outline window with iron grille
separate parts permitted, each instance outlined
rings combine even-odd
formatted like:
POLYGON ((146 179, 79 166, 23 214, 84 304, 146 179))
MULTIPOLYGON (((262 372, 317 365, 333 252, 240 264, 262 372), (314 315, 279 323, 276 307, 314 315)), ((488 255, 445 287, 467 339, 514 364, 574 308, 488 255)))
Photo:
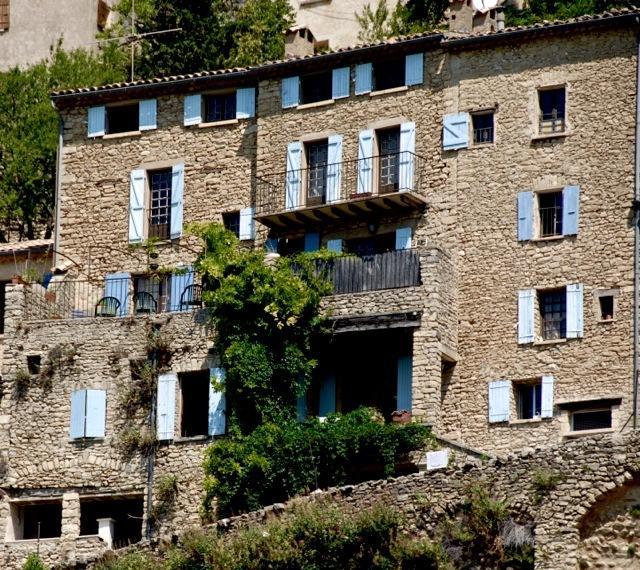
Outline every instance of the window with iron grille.
POLYGON ((305 104, 329 100, 332 99, 332 71, 327 71, 323 72, 300 76, 301 103, 305 104))
POLYGON ((611 407, 607 409, 599 410, 589 410, 573 412, 571 416, 571 427, 572 431, 580 431, 600 429, 607 429, 612 427, 612 412, 611 407))
POLYGON ((154 237, 158 238, 167 239, 170 234, 171 187, 172 183, 172 172, 170 168, 166 170, 149 172, 150 190, 149 231, 148 233, 150 238, 154 237))
POLYGON ((235 119, 236 117, 236 95, 235 91, 230 93, 208 95, 204 96, 204 106, 205 122, 216 122, 235 119))
POLYGON ((562 87, 559 88, 539 90, 538 94, 540 114, 540 122, 539 124, 540 134, 550 134, 564 132, 565 128, 566 89, 562 87))
POLYGON ((223 213, 223 223, 226 230, 233 232, 238 238, 240 231, 240 212, 238 211, 223 213))
POLYGON ((566 289, 560 289, 548 291, 538 291, 538 297, 541 320, 542 336, 544 340, 552 340, 566 338, 566 289))
POLYGON ((306 145, 308 170, 307 193, 307 205, 320 204, 326 202, 327 177, 328 147, 328 140, 323 140, 306 145))
POLYGON ((139 131, 139 102, 131 104, 110 106, 106 108, 106 133, 109 134, 139 131))
POLYGON ((537 195, 538 201, 540 226, 539 230, 540 237, 544 237, 559 236, 563 235, 562 218, 563 220, 563 194, 561 190, 557 192, 550 192, 540 193, 537 195))
POLYGON ((0 31, 9 30, 10 18, 10 0, 0 0, 0 31))
POLYGON ((541 380, 533 384, 516 384, 515 386, 517 406, 518 408, 518 419, 532 419, 541 416, 541 407, 542 389, 541 380))
POLYGON ((400 141, 400 128, 387 129, 376 132, 379 154, 379 193, 385 193, 397 191, 399 186, 399 163, 400 141))
POLYGON ((472 114, 473 140, 474 144, 486 144, 494 142, 494 112, 487 112, 483 113, 472 114))
POLYGON ((373 86, 375 91, 390 89, 403 86, 405 85, 405 57, 395 59, 379 61, 373 63, 373 86))

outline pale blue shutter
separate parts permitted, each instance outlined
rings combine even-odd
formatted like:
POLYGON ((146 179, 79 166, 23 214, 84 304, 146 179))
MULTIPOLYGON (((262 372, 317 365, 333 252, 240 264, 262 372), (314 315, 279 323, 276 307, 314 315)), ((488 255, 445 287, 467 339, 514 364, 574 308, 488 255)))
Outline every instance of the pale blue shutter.
POLYGON ((492 423, 509 421, 510 412, 510 400, 511 382, 507 380, 494 381, 489 383, 489 422, 492 423))
POLYGON ((252 88, 246 88, 238 89, 236 93, 236 119, 242 119, 251 118, 255 116, 255 88, 251 87, 252 88))
POLYGON ((526 290, 522 290, 518 292, 518 343, 523 344, 534 342, 534 313, 535 289, 530 289, 526 290))
POLYGON ((412 245, 412 231, 411 227, 402 227, 395 230, 395 246, 396 250, 400 250, 411 249, 412 245))
POLYGON ((577 235, 578 231, 579 209, 580 186, 566 186, 563 190, 563 235, 577 235))
POLYGON ((400 130, 400 146, 399 169, 399 191, 409 191, 413 190, 414 184, 414 169, 415 147, 415 122, 402 123, 400 130))
POLYGON ((469 147, 469 123, 470 117, 468 113, 457 113, 453 114, 445 115, 443 125, 443 150, 455 150, 469 147))
POLYGON ((534 235, 534 225, 533 221, 535 196, 533 191, 518 192, 517 199, 517 207, 518 211, 517 215, 518 219, 518 225, 517 229, 519 242, 533 239, 534 235))
POLYGON ((341 177, 342 161, 342 135, 331 135, 328 139, 327 191, 327 202, 330 203, 340 200, 341 177))
POLYGON ((120 302, 120 306, 118 314, 120 316, 126 315, 128 311, 128 300, 130 280, 130 274, 126 272, 120 272, 118 273, 107 274, 105 278, 105 297, 115 297, 120 302))
POLYGON ((105 135, 106 110, 104 106, 98 106, 88 108, 88 137, 100 137, 105 135))
POLYGON ((413 365, 411 356, 398 357, 397 366, 397 392, 396 409, 399 411, 412 411, 412 373, 413 365))
POLYGON ((359 133, 358 158, 358 176, 357 193, 372 193, 373 185, 373 130, 366 130, 359 133))
POLYGON ((86 391, 86 418, 85 437, 92 438, 103 438, 105 435, 106 411, 106 390, 100 390, 90 389, 86 391))
POLYGON ((326 246, 328 251, 330 251, 336 253, 342 253, 343 249, 343 240, 339 238, 335 238, 337 239, 332 239, 328 240, 326 246))
POLYGON ((554 387, 554 376, 547 375, 542 377, 541 396, 541 417, 546 418, 553 417, 554 387))
POLYGON ((293 77, 283 78, 281 83, 282 99, 282 108, 291 108, 299 105, 299 79, 298 75, 293 77))
POLYGON ((325 417, 332 413, 335 413, 336 409, 336 384, 335 375, 331 374, 325 374, 322 379, 320 388, 319 401, 319 408, 318 415, 321 417, 325 417))
POLYGON ((279 238, 267 238, 265 242, 265 250, 270 253, 278 253, 279 242, 279 238))
POLYGON ((372 89, 372 74, 373 72, 371 63, 361 64, 355 66, 355 94, 358 95, 369 93, 372 89))
POLYGON ((315 232, 309 232, 304 234, 304 252, 311 252, 319 250, 320 246, 320 237, 319 233, 315 232))
POLYGON ((408 86, 418 85, 423 83, 423 71, 424 67, 423 62, 423 53, 407 55, 405 59, 405 85, 408 86))
POLYGON ((86 398, 86 394, 87 390, 74 390, 71 395, 70 433, 70 438, 75 439, 83 438, 85 433, 86 398))
POLYGON ((187 306, 181 306, 182 295, 186 288, 194 283, 194 276, 193 267, 188 266, 185 272, 175 273, 171 274, 170 287, 169 304, 168 311, 179 311, 188 309, 187 306))
POLYGON ((300 204, 301 182, 301 166, 302 142, 296 141, 288 144, 287 149, 286 165, 285 204, 287 210, 297 208, 300 204))
POLYGON ((350 91, 350 67, 345 67, 341 68, 333 69, 332 74, 332 100, 349 97, 350 91))
POLYGON ((566 334, 567 338, 578 338, 583 336, 583 284, 571 284, 566 286, 566 334))
POLYGON ((157 99, 150 99, 148 100, 143 100, 139 102, 139 131, 157 129, 157 99))
POLYGON ((156 416, 157 430, 157 436, 158 440, 170 440, 174 438, 175 408, 177 374, 173 372, 159 374, 157 382, 157 391, 156 406, 157 412, 156 416))
POLYGON ((226 397, 224 392, 218 388, 224 383, 227 374, 223 368, 210 368, 209 396, 208 421, 208 434, 211 436, 224 435, 226 431, 226 397))
POLYGON ((184 183, 184 163, 173 165, 172 172, 171 204, 170 221, 170 239, 176 239, 181 238, 183 226, 183 205, 184 183))
POLYGON ((196 94, 194 95, 188 95, 184 97, 184 125, 187 126, 196 125, 202 122, 202 100, 200 94, 196 94))
POLYGON ((145 216, 146 175, 145 170, 133 170, 130 174, 130 190, 129 213, 129 243, 138 243, 142 242, 144 238, 145 216))
POLYGON ((307 397, 305 393, 305 395, 298 396, 296 404, 297 420, 299 422, 303 422, 307 419, 308 415, 307 397))
POLYGON ((255 210, 252 206, 241 210, 240 209, 239 224, 239 240, 250 240, 255 239, 255 222, 254 218, 255 210))

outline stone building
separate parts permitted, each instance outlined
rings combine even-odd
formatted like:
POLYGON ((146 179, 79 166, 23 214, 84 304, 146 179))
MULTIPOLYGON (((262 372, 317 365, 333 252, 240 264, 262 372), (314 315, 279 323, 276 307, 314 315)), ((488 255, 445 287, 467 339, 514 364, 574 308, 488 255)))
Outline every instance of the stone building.
POLYGON ((0 509, 1 565, 12 568, 25 558, 40 533, 40 551, 50 563, 82 561, 100 551, 197 523, 202 484, 201 457, 211 438, 225 435, 224 395, 211 388, 210 376, 223 377, 192 265, 200 244, 184 230, 187 222, 221 221, 245 244, 281 254, 321 248, 352 254, 338 259, 331 275, 335 293, 324 300, 333 322, 333 341, 320 349, 318 371, 300 412, 319 416, 372 404, 386 415, 405 410, 457 445, 501 455, 529 446, 548 447, 587 435, 632 431, 636 423, 636 210, 637 11, 632 9, 560 23, 462 35, 436 33, 240 70, 227 70, 63 92, 52 97, 64 123, 57 205, 55 274, 49 284, 8 286, 0 410, 0 449, 5 471, 0 509), (132 380, 143 377, 142 363, 161 344, 170 355, 149 413, 157 416, 155 435, 146 433, 143 409, 130 410, 132 380), (173 503, 163 506, 161 489, 178 484, 173 503))

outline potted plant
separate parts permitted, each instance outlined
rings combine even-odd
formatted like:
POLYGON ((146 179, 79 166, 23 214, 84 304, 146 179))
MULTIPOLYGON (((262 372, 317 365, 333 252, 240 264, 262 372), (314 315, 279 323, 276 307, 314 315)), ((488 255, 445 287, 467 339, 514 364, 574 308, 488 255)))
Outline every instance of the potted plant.
POLYGON ((392 423, 406 424, 411 423, 412 415, 410 411, 406 410, 397 410, 392 413, 392 423))

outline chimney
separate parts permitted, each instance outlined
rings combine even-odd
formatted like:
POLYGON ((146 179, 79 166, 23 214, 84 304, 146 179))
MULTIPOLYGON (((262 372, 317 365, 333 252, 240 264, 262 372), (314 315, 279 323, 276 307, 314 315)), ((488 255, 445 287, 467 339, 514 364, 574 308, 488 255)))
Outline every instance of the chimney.
POLYGON ((285 57, 286 59, 298 57, 302 57, 314 54, 315 46, 315 40, 313 35, 307 27, 296 27, 288 29, 285 33, 285 57))
POLYGON ((449 0, 450 5, 447 14, 449 25, 449 32, 453 35, 463 35, 492 32, 504 28, 504 17, 502 13, 502 6, 499 6, 500 0, 494 1, 495 7, 488 9, 476 9, 477 6, 486 6, 490 5, 490 1, 472 0, 449 0))

